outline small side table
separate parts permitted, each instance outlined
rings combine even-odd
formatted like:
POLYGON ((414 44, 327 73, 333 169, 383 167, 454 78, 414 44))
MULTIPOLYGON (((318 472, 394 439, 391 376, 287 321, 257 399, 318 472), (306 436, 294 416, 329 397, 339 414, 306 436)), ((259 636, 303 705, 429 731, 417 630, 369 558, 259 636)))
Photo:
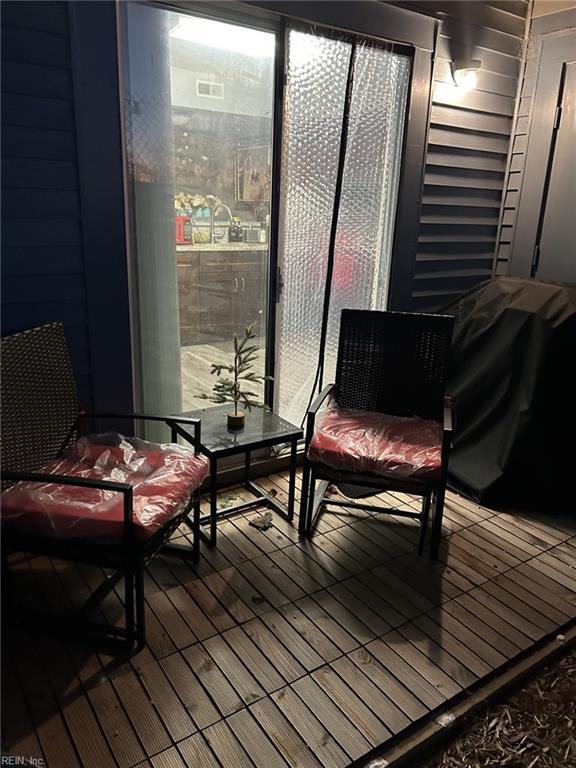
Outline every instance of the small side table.
MULTIPOLYGON (((200 443, 194 446, 210 459, 210 514, 201 517, 201 525, 210 524, 210 534, 207 540, 213 546, 216 542, 217 520, 265 503, 291 522, 294 516, 295 483, 297 448, 298 441, 303 437, 303 430, 284 420, 272 412, 256 409, 246 413, 245 426, 239 430, 230 430, 227 426, 227 414, 232 408, 228 405, 186 412, 178 415, 189 418, 201 419, 201 430, 200 443), (288 507, 284 506, 250 479, 251 454, 254 450, 290 442, 291 450, 288 507), (254 499, 236 504, 218 512, 217 507, 217 476, 219 459, 239 453, 244 453, 244 486, 255 495, 254 499)), ((194 435, 189 433, 187 439, 194 445, 194 435)))

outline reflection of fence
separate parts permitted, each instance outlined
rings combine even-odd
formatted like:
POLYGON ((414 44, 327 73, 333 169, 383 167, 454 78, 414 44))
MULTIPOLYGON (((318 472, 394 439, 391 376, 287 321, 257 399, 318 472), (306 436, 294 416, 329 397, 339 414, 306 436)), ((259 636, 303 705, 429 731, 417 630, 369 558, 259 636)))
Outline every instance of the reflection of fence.
POLYGON ((141 182, 169 182, 173 181, 174 153, 171 114, 171 104, 169 100, 154 101, 131 94, 126 97, 125 110, 127 153, 128 164, 134 179, 141 182))

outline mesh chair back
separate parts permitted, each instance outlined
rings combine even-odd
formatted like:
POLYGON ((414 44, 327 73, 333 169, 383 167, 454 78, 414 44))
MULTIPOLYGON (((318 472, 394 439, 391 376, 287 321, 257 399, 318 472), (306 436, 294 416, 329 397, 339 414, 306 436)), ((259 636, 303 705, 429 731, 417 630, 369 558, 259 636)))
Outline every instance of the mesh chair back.
POLYGON ((352 310, 342 310, 336 377, 336 401, 342 407, 381 412, 395 415, 420 417, 441 420, 450 346, 454 321, 453 317, 440 315, 352 310))
POLYGON ((76 424, 79 413, 79 408, 74 377, 62 325, 58 322, 4 337, 1 342, 1 416, 2 420, 1 467, 3 471, 36 471, 70 445, 76 438, 76 424))

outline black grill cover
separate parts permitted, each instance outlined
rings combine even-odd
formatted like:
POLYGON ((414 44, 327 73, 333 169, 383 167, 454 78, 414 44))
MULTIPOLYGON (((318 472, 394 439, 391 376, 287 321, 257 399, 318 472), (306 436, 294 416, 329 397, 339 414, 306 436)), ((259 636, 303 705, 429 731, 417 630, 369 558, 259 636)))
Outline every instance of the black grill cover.
POLYGON ((528 279, 499 277, 489 280, 464 295, 443 310, 456 317, 453 347, 453 373, 447 390, 455 401, 455 438, 449 466, 449 486, 480 502, 497 506, 537 506, 575 514, 574 487, 576 480, 576 285, 544 283, 528 279))

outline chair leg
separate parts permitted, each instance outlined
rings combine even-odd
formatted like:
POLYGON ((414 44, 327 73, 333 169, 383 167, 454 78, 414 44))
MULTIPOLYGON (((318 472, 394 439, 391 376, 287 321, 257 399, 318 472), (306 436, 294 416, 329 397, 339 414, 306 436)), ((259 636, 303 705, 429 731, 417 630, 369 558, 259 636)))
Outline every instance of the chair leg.
POLYGON ((304 458, 302 480, 302 487, 300 504, 298 530, 299 534, 302 536, 306 535, 307 527, 308 501, 308 497, 310 477, 310 466, 306 458, 304 458))
POLYGON ((8 563, 8 554, 5 548, 1 547, 1 576, 0 587, 1 591, 0 596, 1 596, 2 614, 1 618, 4 619, 4 614, 8 615, 12 602, 13 590, 9 587, 10 577, 10 573, 8 563))
POLYGON ((432 535, 430 553, 431 559, 436 559, 438 554, 441 538, 442 528, 443 512, 445 493, 445 487, 442 486, 435 491, 433 522, 432 520, 432 535))
POLYGON ((314 505, 316 482, 316 478, 313 469, 310 473, 309 487, 306 511, 306 527, 305 534, 307 538, 311 538, 312 534, 312 529, 314 521, 313 519, 314 511, 314 505))
POLYGON ((200 493, 198 489, 195 493, 195 497, 193 505, 193 524, 192 528, 193 532, 193 558, 194 562, 197 562, 199 558, 200 546, 200 529, 201 531, 200 522, 201 513, 200 502, 200 493))
POLYGON ((422 509, 420 517, 421 529, 418 550, 418 555, 421 556, 424 551, 425 543, 429 521, 432 491, 428 491, 423 497, 422 504, 422 509))
POLYGON ((145 608, 144 585, 144 562, 142 558, 139 558, 135 572, 135 587, 136 609, 136 633, 137 647, 140 649, 144 647, 146 642, 145 627, 145 608))
POLYGON ((125 572, 124 594, 125 610, 125 620, 127 640, 130 647, 133 645, 135 639, 136 629, 134 615, 134 572, 131 568, 125 572))

